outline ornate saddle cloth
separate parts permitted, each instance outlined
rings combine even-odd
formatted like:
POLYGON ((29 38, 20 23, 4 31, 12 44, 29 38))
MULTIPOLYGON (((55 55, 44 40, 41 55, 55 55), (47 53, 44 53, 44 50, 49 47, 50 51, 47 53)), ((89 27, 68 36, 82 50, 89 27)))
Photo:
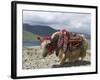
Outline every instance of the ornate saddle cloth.
POLYGON ((78 48, 82 45, 83 39, 83 38, 79 36, 77 37, 76 35, 75 37, 71 37, 69 41, 69 49, 72 50, 78 48))
POLYGON ((79 36, 72 36, 70 38, 68 41, 66 41, 66 39, 65 38, 62 38, 58 41, 58 48, 61 48, 62 47, 66 48, 66 51, 67 49, 70 49, 70 50, 76 49, 80 47, 82 45, 82 42, 83 42, 83 38, 79 36), (67 43, 66 43, 67 42, 67 43))

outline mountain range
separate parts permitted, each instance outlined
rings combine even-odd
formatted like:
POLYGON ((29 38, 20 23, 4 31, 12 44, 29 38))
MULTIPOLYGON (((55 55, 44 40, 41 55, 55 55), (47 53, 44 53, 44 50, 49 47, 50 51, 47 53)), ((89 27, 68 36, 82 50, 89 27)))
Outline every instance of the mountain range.
POLYGON ((52 35, 52 33, 56 32, 57 30, 54 29, 49 26, 37 25, 35 25, 23 24, 23 30, 26 31, 30 32, 37 35, 43 36, 52 35))
MULTIPOLYGON (((45 36, 51 35, 50 36, 55 32, 59 30, 54 29, 49 26, 41 25, 34 25, 26 24, 27 23, 23 24, 23 40, 25 41, 36 40, 36 35, 45 36)), ((85 34, 88 39, 90 39, 90 34, 86 33, 82 33, 80 34, 85 34)), ((76 33, 76 32, 75 31, 75 33, 76 33)))

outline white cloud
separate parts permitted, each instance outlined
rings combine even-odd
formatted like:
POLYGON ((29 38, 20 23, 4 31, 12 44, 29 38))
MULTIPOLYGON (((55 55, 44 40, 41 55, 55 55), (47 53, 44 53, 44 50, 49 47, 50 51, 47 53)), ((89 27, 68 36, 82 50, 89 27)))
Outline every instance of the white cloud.
POLYGON ((90 14, 78 13, 68 13, 54 12, 45 12, 31 11, 23 11, 23 22, 26 23, 32 24, 35 25, 33 24, 37 25, 35 24, 40 25, 48 25, 52 27, 57 29, 61 29, 65 28, 73 31, 74 30, 83 29, 84 30, 88 30, 87 33, 89 31, 90 33, 90 29, 91 25, 90 26, 91 22, 91 15, 90 14))

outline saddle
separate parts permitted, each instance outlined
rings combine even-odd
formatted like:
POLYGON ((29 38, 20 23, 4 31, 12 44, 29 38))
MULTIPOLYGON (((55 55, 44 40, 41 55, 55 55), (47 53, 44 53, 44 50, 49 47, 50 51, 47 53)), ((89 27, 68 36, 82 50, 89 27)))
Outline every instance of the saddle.
POLYGON ((68 41, 64 38, 61 38, 58 42, 58 48, 59 48, 63 47, 65 52, 67 50, 69 50, 67 49, 71 50, 79 48, 82 44, 83 40, 83 38, 79 36, 70 36, 69 40, 68 41))
POLYGON ((78 36, 73 36, 75 37, 71 37, 69 40, 69 49, 72 50, 78 48, 82 45, 83 39, 82 37, 78 36))

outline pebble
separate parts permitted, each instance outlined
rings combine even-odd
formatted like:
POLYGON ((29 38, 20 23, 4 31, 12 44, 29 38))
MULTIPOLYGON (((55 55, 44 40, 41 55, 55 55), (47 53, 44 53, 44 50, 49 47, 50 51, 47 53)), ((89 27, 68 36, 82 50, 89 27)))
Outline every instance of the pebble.
MULTIPOLYGON (((35 48, 37 49, 33 48, 25 48, 24 50, 23 48, 22 60, 23 58, 22 64, 23 62, 22 67, 24 69, 36 69, 47 68, 51 68, 53 65, 58 64, 59 64, 59 58, 55 56, 57 55, 53 54, 49 56, 48 56, 45 58, 43 58, 41 53, 41 49, 35 48)), ((87 60, 90 58, 86 58, 87 60)))

